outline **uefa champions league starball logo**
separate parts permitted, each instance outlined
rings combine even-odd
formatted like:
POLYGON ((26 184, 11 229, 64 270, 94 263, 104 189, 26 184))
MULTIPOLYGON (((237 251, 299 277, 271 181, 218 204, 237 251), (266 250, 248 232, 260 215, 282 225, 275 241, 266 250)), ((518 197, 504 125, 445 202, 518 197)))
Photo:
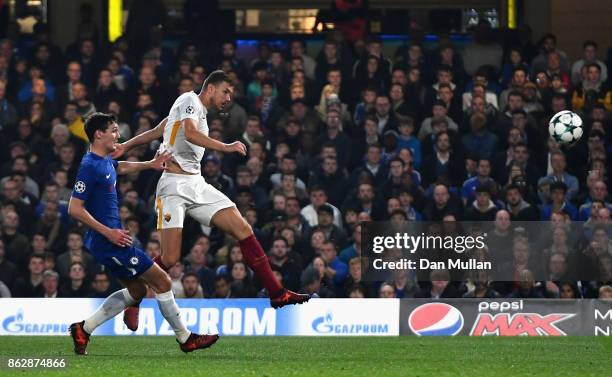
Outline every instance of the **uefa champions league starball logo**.
POLYGON ((85 183, 82 181, 77 181, 75 184, 74 188, 77 193, 82 193, 85 191, 86 187, 85 183))

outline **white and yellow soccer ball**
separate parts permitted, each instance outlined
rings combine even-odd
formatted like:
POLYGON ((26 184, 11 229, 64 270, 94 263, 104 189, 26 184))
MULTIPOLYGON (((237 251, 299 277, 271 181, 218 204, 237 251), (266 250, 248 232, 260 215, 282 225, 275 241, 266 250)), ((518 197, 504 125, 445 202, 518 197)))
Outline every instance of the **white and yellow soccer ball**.
POLYGON ((579 115, 569 110, 563 110, 554 115, 549 122, 549 134, 555 141, 561 144, 570 146, 576 143, 583 135, 583 122, 579 115))

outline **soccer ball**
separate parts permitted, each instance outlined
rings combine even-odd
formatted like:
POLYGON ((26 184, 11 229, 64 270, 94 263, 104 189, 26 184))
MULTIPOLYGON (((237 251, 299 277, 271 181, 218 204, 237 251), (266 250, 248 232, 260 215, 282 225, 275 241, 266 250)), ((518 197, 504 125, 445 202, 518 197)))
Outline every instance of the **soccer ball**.
POLYGON ((558 143, 566 145, 572 145, 578 141, 583 134, 582 119, 575 113, 569 110, 565 110, 559 112, 552 117, 549 123, 549 134, 558 143))

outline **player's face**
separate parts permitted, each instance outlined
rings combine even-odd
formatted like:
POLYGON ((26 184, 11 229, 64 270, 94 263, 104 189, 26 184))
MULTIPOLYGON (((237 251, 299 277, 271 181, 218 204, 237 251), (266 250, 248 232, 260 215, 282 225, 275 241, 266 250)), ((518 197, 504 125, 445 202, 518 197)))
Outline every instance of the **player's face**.
POLYGON ((120 137, 119 127, 116 122, 112 122, 107 128, 104 132, 96 132, 98 142, 108 153, 112 153, 115 149, 115 145, 118 141, 120 137))
POLYGON ((227 82, 223 82, 215 86, 213 85, 214 90, 212 94, 213 100, 213 104, 217 109, 221 110, 231 101, 231 97, 233 90, 231 86, 227 82))

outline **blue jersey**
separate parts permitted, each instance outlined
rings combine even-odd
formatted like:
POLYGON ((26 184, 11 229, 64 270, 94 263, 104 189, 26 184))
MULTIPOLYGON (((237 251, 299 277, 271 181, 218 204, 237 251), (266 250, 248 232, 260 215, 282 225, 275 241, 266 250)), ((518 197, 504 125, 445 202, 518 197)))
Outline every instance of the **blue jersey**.
MULTIPOLYGON (((118 202, 116 187, 117 176, 116 169, 118 162, 111 159, 110 156, 104 157, 88 152, 83 156, 72 193, 73 197, 84 201, 86 210, 99 222, 112 229, 121 229, 122 227, 119 215, 118 202)), ((111 243, 107 238, 90 228, 85 237, 85 245, 98 262, 104 265, 116 276, 120 278, 131 278, 136 277, 151 267, 152 263, 151 259, 139 249, 132 247, 120 247, 111 243)))
MULTIPOLYGON (((116 186, 117 177, 116 172, 117 162, 108 157, 102 157, 88 151, 84 156, 81 162, 72 194, 73 197, 83 200, 87 211, 99 222, 112 229, 121 229, 121 224, 119 213, 116 186)), ((108 246, 112 245, 105 237, 95 231, 90 229, 87 233, 85 239, 85 245, 91 252, 98 246, 108 246)))

